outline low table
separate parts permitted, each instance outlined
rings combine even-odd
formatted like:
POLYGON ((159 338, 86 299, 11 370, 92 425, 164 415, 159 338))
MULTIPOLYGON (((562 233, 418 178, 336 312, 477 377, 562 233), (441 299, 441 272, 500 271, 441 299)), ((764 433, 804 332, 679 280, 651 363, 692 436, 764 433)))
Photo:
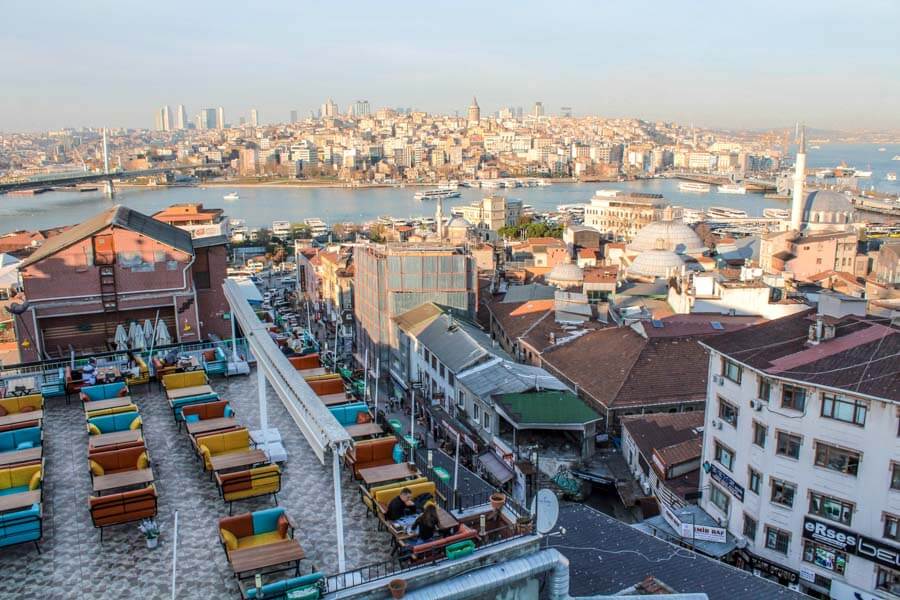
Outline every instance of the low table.
POLYGON ((0 453, 0 467, 4 467, 14 465, 30 462, 36 462, 41 460, 42 456, 42 447, 37 447, 23 450, 6 452, 0 453))
POLYGON ((43 410, 36 410, 27 412, 10 414, 0 417, 0 426, 7 426, 23 424, 33 421, 41 421, 43 417, 43 410))
POLYGON ((123 431, 97 435, 89 437, 89 450, 101 448, 105 446, 139 441, 143 438, 140 430, 130 430, 128 431, 123 431))
POLYGON ((133 402, 130 396, 125 396, 112 399, 95 401, 84 402, 83 406, 85 413, 101 410, 117 408, 127 406, 133 402))
POLYGON ((93 491, 99 495, 102 493, 154 482, 153 470, 149 468, 121 472, 108 475, 93 476, 93 491))
POLYGON ((35 503, 41 503, 41 494, 40 490, 36 490, 1 496, 0 497, 0 513, 7 512, 29 507, 35 503))
POLYGON ((238 422, 236 418, 232 417, 223 417, 203 420, 186 424, 187 432, 191 435, 200 435, 211 432, 234 428, 238 426, 238 422))
POLYGON ((236 468, 251 467, 254 465, 268 462, 268 459, 264 451, 258 449, 239 452, 233 452, 211 457, 210 461, 213 471, 218 472, 236 468))
POLYGON ((354 438, 363 438, 377 435, 383 433, 382 427, 374 422, 350 425, 345 426, 345 429, 350 436, 354 438))
POLYGON ((187 397, 198 396, 212 393, 213 391, 209 385, 204 384, 204 385, 184 387, 170 390, 166 389, 166 395, 169 400, 174 400, 187 397))
POLYGON ((364 468, 359 471, 359 475, 366 487, 410 478, 419 475, 417 468, 412 463, 400 463, 374 467, 364 468))
MULTIPOLYGON (((410 515, 389 523, 392 529, 391 533, 399 540, 415 538, 417 534, 405 532, 407 528, 412 526, 419 515, 410 515)), ((436 505, 436 512, 438 519, 438 529, 442 531, 451 530, 459 525, 459 521, 451 514, 441 507, 436 505)))
POLYGON ((299 573, 299 561, 305 558, 305 553, 296 539, 285 539, 278 542, 263 545, 228 551, 228 558, 235 575, 240 579, 243 573, 254 573, 267 568, 287 563, 296 563, 296 569, 299 573))
POLYGON ((331 406, 353 402, 356 400, 352 397, 348 398, 344 393, 335 393, 324 395, 319 397, 325 406, 331 406))
POLYGON ((324 367, 315 367, 317 368, 299 369, 298 372, 302 377, 309 377, 316 376, 325 375, 328 373, 324 367))

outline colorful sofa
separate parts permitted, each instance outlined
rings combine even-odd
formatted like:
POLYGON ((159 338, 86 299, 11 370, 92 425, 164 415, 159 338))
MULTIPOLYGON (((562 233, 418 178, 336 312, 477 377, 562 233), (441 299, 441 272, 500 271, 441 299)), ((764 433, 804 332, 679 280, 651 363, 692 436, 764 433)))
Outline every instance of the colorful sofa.
POLYGON ((227 400, 218 400, 203 403, 187 405, 176 409, 176 420, 186 420, 190 422, 219 418, 233 417, 235 413, 227 400))
POLYGON ((42 446, 42 428, 34 426, 26 428, 0 432, 0 452, 5 452, 21 450, 42 446))
POLYGON ((205 372, 201 371, 189 371, 191 372, 174 373, 166 375, 162 377, 162 384, 165 389, 170 390, 188 387, 199 386, 208 384, 208 379, 205 372))
POLYGON ((215 393, 208 393, 195 396, 186 397, 169 400, 169 403, 173 411, 173 418, 177 421, 175 422, 182 420, 182 409, 188 406, 217 402, 220 401, 219 395, 215 393))
POLYGON ((134 360, 139 370, 137 376, 131 373, 126 376, 126 382, 128 386, 131 386, 149 383, 150 377, 150 372, 146 362, 141 356, 135 355, 134 360))
POLYGON ((89 454, 89 469, 92 477, 149 468, 150 462, 146 448, 141 446, 126 448, 89 454))
POLYGON ((354 404, 349 404, 330 407, 329 409, 340 424, 344 426, 356 424, 359 413, 368 413, 368 409, 366 403, 352 403, 354 404))
POLYGON ((446 537, 434 539, 434 540, 411 547, 400 553, 400 558, 401 562, 407 561, 412 564, 425 563, 444 556, 444 551, 449 546, 467 540, 472 540, 477 539, 478 535, 476 530, 464 524, 460 524, 456 533, 446 537))
POLYGON ((387 511, 387 507, 391 500, 400 495, 400 493, 404 488, 408 488, 412 493, 413 499, 427 493, 435 497, 436 489, 434 482, 428 481, 419 483, 411 484, 408 481, 401 485, 378 491, 373 494, 374 501, 379 510, 378 514, 381 516, 387 511))
POLYGON ((418 478, 401 482, 393 482, 374 487, 367 489, 361 485, 360 488, 362 499, 368 510, 377 516, 377 512, 375 508, 374 499, 374 494, 386 490, 397 488, 399 493, 403 488, 429 482, 428 477, 422 476, 418 478))
POLYGON ((397 439, 393 436, 387 436, 385 437, 356 442, 350 450, 345 454, 345 462, 353 471, 354 476, 358 478, 360 469, 371 467, 393 464, 394 460, 392 455, 393 447, 397 443, 397 439))
POLYGON ((29 394, 31 395, 9 397, 5 398, 0 398, 0 416, 11 414, 17 414, 23 412, 28 412, 34 410, 42 410, 44 406, 44 399, 42 394, 29 394))
POLYGON ((322 396, 341 393, 346 393, 346 389, 345 384, 342 378, 332 378, 328 379, 308 381, 306 382, 318 396, 322 396))
POLYGON ((157 495, 155 486, 151 484, 145 488, 107 495, 89 498, 89 509, 94 527, 101 530, 101 543, 103 535, 103 528, 114 525, 132 522, 156 516, 157 512, 157 495))
POLYGON ((96 435, 116 432, 120 431, 137 430, 142 428, 142 422, 141 418, 137 412, 126 412, 90 418, 87 421, 87 426, 88 432, 92 435, 96 435))
POLYGON ((136 448, 145 449, 145 443, 143 439, 139 439, 134 441, 122 442, 114 444, 108 444, 101 447, 88 450, 88 458, 90 458, 97 454, 132 448, 136 448))
MULTIPOLYGON (((291 597, 311 600, 322 597, 325 591, 325 574, 317 572, 306 575, 283 580, 263 585, 260 589, 260 598, 267 600, 285 600, 291 592, 291 597)), ((249 588, 245 593, 245 597, 249 600, 255 600, 257 596, 257 588, 249 588)))
POLYGON ((219 520, 219 526, 220 540, 230 560, 230 553, 235 550, 275 543, 285 539, 292 539, 295 526, 286 513, 284 508, 276 507, 224 518, 219 520))
POLYGON ((3 496, 41 489, 43 470, 42 463, 33 463, 24 465, 0 468, 0 496, 3 496))
POLYGON ((138 407, 133 403, 117 407, 101 409, 91 409, 92 402, 87 402, 83 404, 85 410, 85 414, 87 419, 103 416, 121 413, 138 412, 138 407))
POLYGON ((16 544, 28 542, 33 542, 40 553, 40 550, 36 542, 42 538, 42 520, 41 507, 40 503, 33 503, 30 508, 0 514, 0 547, 10 546, 16 544))
POLYGON ((249 451, 251 448, 251 443, 249 431, 245 428, 196 437, 197 451, 203 461, 205 470, 212 470, 210 459, 214 456, 236 452, 249 451))
POLYGON ((217 347, 202 352, 202 362, 204 370, 207 375, 228 375, 228 361, 225 353, 222 348, 217 347))
POLYGON ((79 392, 81 388, 87 385, 83 378, 83 374, 81 370, 73 369, 68 365, 65 369, 65 394, 68 402, 69 395, 79 392))
POLYGON ((271 494, 277 506, 277 494, 280 490, 281 484, 281 468, 277 465, 272 464, 231 473, 216 474, 216 480, 220 493, 225 501, 229 503, 229 514, 231 514, 232 503, 238 500, 271 494))
POLYGON ((82 402, 88 402, 112 399, 129 395, 129 390, 126 382, 116 382, 112 383, 102 384, 91 386, 86 386, 81 388, 79 395, 82 402))
POLYGON ((299 371, 322 367, 318 353, 313 354, 309 354, 302 356, 292 356, 288 357, 289 361, 295 369, 299 371))

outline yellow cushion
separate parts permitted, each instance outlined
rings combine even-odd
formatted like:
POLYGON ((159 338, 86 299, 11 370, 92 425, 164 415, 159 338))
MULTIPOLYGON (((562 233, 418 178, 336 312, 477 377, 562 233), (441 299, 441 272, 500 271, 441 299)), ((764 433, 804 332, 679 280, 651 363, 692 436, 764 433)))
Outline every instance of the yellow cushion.
POLYGON ((99 435, 102 433, 101 432, 97 426, 89 423, 87 426, 89 434, 92 435, 99 435))
POLYGON ((31 478, 29 484, 29 490, 33 491, 39 489, 41 485, 42 475, 40 470, 34 473, 31 478))
POLYGON ((211 453, 209 449, 206 445, 202 444, 199 447, 199 452, 202 458, 203 458, 204 464, 207 469, 211 469, 211 462, 210 464, 211 453))
POLYGON ((135 430, 139 429, 142 425, 142 422, 141 417, 136 417, 132 422, 129 427, 130 430, 135 430))
POLYGON ((7 489, 12 487, 10 469, 6 468, 7 469, 0 469, 0 489, 7 489))
POLYGON ((234 550, 238 549, 239 545, 236 536, 229 531, 225 529, 220 529, 220 534, 222 539, 228 550, 234 550))
POLYGON ((100 464, 93 460, 89 460, 89 465, 91 472, 95 476, 101 476, 105 474, 105 469, 100 464))
POLYGON ((138 469, 143 469, 148 468, 149 464, 149 460, 148 456, 146 452, 142 452, 139 456, 137 460, 137 465, 136 465, 138 469))
POLYGON ((259 546, 279 542, 283 539, 276 530, 272 532, 269 532, 245 537, 238 540, 238 548, 243 548, 259 546))

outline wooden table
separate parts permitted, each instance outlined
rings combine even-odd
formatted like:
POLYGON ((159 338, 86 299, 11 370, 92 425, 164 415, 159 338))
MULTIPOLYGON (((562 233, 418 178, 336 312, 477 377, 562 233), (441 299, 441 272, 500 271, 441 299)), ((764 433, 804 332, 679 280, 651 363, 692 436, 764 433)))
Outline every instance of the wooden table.
POLYGON ((176 364, 177 368, 182 371, 192 371, 197 370, 200 366, 199 360, 194 356, 189 356, 187 360, 183 358, 179 358, 176 364))
POLYGON ((213 391, 209 385, 205 384, 204 385, 184 387, 170 390, 166 389, 166 395, 169 400, 174 400, 187 397, 198 396, 212 393, 213 391))
POLYGON ((186 424, 187 432, 191 435, 199 435, 220 430, 235 428, 238 424, 237 418, 231 417, 223 417, 203 420, 186 424))
POLYGON ((356 401, 351 397, 348 398, 345 393, 335 393, 333 394, 327 394, 319 397, 326 406, 330 406, 348 403, 356 401))
POLYGON ((285 539, 278 542, 228 551, 228 558, 236 577, 241 578, 241 573, 254 573, 267 568, 287 563, 296 563, 299 571, 299 561, 305 558, 305 553, 296 539, 285 539))
POLYGON ((83 406, 85 413, 90 412, 127 406, 133 402, 130 396, 125 396, 104 400, 83 402, 83 406))
POLYGON ((298 368, 298 372, 301 376, 306 377, 316 376, 328 374, 324 367, 315 367, 317 368, 299 369, 298 368))
POLYGON ((34 377, 19 377, 21 378, 11 379, 6 381, 7 396, 10 397, 14 396, 29 395, 37 392, 38 390, 36 380, 34 377))
POLYGON ((110 367, 106 366, 100 367, 98 366, 95 371, 95 376, 98 383, 107 382, 111 382, 121 378, 122 374, 119 368, 115 366, 110 367))
POLYGON ((105 446, 131 442, 136 442, 142 439, 141 431, 137 430, 130 430, 90 436, 89 439, 89 450, 101 448, 105 446))
POLYGON ((109 491, 150 483, 154 481, 154 477, 151 468, 146 468, 120 472, 108 475, 93 476, 93 492, 100 494, 109 491))
POLYGON ((233 452, 210 457, 210 461, 213 471, 218 472, 230 469, 249 467, 258 464, 268 462, 268 458, 264 451, 257 449, 253 450, 233 452))
POLYGON ((43 417, 43 410, 36 410, 27 412, 10 414, 0 417, 0 426, 4 426, 17 425, 34 421, 41 421, 43 417))
POLYGON ((13 511, 31 506, 32 504, 41 502, 41 494, 40 490, 37 490, 1 496, 0 497, 0 513, 5 512, 13 511))
POLYGON ((359 475, 366 487, 396 481, 413 477, 419 474, 417 469, 412 463, 401 463, 361 469, 359 475))
POLYGON ((0 453, 0 467, 5 467, 13 465, 17 465, 23 463, 40 461, 42 457, 42 446, 33 448, 16 451, 12 451, 0 453))
POLYGON ((362 438, 377 435, 383 433, 382 427, 374 422, 358 424, 345 426, 345 429, 350 436, 354 438, 362 438))
MULTIPOLYGON (((399 542, 416 538, 418 534, 412 533, 407 533, 407 528, 412 526, 415 520, 420 515, 411 515, 392 522, 387 522, 391 533, 399 542)), ((459 525, 459 521, 448 512, 440 506, 436 505, 436 512, 438 519, 437 529, 441 531, 448 531, 453 529, 459 525)))

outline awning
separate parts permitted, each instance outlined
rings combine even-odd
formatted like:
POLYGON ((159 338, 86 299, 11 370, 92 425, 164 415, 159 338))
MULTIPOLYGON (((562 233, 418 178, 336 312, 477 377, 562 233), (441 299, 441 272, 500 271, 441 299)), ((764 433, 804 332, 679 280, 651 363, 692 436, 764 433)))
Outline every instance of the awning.
POLYGON ((479 462, 493 480, 502 485, 514 478, 514 472, 494 454, 489 451, 482 454, 478 457, 479 462))

